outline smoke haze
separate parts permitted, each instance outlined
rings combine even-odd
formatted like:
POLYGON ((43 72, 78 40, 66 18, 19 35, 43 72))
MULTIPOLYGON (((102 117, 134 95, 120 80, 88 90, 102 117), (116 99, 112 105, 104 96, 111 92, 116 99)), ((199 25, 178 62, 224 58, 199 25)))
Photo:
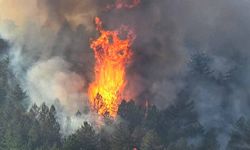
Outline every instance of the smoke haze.
MULTIPOLYGON (((88 85, 93 79, 93 71, 94 57, 92 51, 89 47, 89 40, 96 36, 93 20, 94 16, 100 16, 103 20, 106 29, 118 28, 121 24, 129 25, 136 33, 136 39, 133 48, 133 61, 128 68, 128 85, 124 97, 128 99, 132 98, 139 102, 147 100, 163 109, 174 102, 179 92, 186 88, 190 89, 190 99, 194 100, 202 125, 209 128, 214 126, 223 129, 223 137, 226 137, 228 127, 223 125, 234 123, 240 116, 249 115, 249 105, 250 63, 248 59, 250 55, 249 47, 250 31, 249 25, 250 2, 246 0, 235 1, 231 0, 178 0, 174 1, 166 0, 143 0, 136 8, 107 10, 104 5, 113 1, 79 0, 56 0, 52 1, 48 0, 0 0, 0 10, 5 13, 0 14, 0 36, 11 43, 9 51, 11 58, 11 66, 30 98, 32 103, 43 103, 54 104, 57 100, 64 107, 63 111, 69 114, 73 114, 78 110, 82 110, 87 104, 86 92, 88 85), (206 75, 202 72, 193 74, 192 65, 198 59, 196 55, 208 59, 207 66, 210 74, 206 75)), ((6 45, 0 39, 0 46, 6 45)))

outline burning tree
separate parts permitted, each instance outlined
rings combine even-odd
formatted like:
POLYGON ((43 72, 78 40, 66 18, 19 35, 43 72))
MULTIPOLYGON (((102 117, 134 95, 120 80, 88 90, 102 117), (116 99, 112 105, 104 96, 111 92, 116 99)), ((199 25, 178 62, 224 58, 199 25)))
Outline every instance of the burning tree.
POLYGON ((118 110, 118 106, 120 103, 122 94, 126 85, 126 66, 129 62, 132 56, 131 47, 133 41, 135 37, 134 33, 127 27, 123 26, 118 30, 112 31, 104 30, 102 26, 102 22, 99 18, 95 18, 95 22, 98 30, 100 32, 100 36, 95 40, 91 41, 91 47, 94 51, 95 59, 96 60, 95 65, 94 71, 95 75, 95 82, 91 83, 88 90, 88 94, 90 99, 90 103, 92 107, 92 109, 97 110, 98 114, 103 115, 107 113, 112 117, 116 116, 118 110), (121 36, 125 34, 124 39, 121 36))

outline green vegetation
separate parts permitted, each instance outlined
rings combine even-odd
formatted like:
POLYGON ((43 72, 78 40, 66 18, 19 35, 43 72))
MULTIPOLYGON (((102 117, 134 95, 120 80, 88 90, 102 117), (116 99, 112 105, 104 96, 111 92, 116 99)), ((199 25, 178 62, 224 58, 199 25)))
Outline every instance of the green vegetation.
MULTIPOLYGON (((195 109, 193 101, 189 99, 188 92, 184 90, 180 92, 174 104, 162 110, 157 109, 153 104, 146 107, 138 105, 133 101, 127 102, 123 101, 120 106, 118 114, 121 119, 117 122, 106 116, 106 125, 96 132, 88 122, 83 122, 81 127, 74 133, 66 137, 61 134, 60 129, 60 125, 57 121, 56 116, 56 110, 53 105, 49 107, 45 104, 38 106, 35 104, 27 111, 26 105, 24 105, 27 98, 26 94, 20 87, 17 81, 13 79, 7 78, 12 75, 8 69, 8 58, 3 58, 0 63, 1 68, 0 73, 0 146, 0 150, 130 150, 134 149, 141 150, 216 150, 220 148, 218 140, 218 129, 206 129, 199 123, 198 114, 195 109)), ((250 123, 242 117, 235 125, 232 131, 230 140, 226 149, 233 150, 247 150, 250 146, 250 123)), ((82 115, 79 111, 76 115, 82 115)))

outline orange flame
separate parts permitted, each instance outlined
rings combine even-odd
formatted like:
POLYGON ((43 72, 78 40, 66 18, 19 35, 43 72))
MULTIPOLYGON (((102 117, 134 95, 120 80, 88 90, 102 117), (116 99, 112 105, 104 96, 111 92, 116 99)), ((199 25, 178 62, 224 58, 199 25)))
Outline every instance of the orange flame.
POLYGON ((129 62, 131 58, 132 54, 131 49, 131 45, 135 37, 132 31, 130 31, 127 27, 123 26, 117 31, 112 31, 104 30, 102 26, 102 21, 96 16, 95 21, 97 29, 100 33, 100 35, 97 39, 92 41, 90 46, 94 52, 96 62, 95 63, 95 80, 89 85, 88 92, 90 102, 92 109, 96 110, 100 115, 104 115, 107 113, 112 117, 116 116, 121 99, 121 95, 123 92, 126 85, 126 81, 125 77, 126 73, 126 66, 129 62), (127 33, 126 34, 125 40, 120 37, 123 33, 127 33))

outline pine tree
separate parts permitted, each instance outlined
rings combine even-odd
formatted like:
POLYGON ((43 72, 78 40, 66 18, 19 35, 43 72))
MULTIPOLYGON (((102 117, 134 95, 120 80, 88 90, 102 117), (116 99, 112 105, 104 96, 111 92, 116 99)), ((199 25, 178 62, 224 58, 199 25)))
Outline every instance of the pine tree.
POLYGON ((160 112, 160 113, 155 130, 159 135, 165 144, 167 145, 172 142, 174 142, 181 138, 194 137, 203 133, 203 129, 199 122, 198 123, 198 118, 197 113, 194 108, 194 102, 189 100, 189 98, 188 94, 184 91, 183 91, 177 96, 179 96, 175 103, 164 110, 160 112))
POLYGON ((206 150, 219 150, 219 144, 216 138, 217 138, 216 130, 215 129, 211 129, 206 133, 205 134, 202 140, 201 145, 199 148, 199 149, 206 150))
POLYGON ((54 106, 52 105, 50 109, 43 103, 40 109, 40 112, 38 116, 38 120, 40 125, 41 133, 41 137, 43 145, 47 145, 49 147, 53 147, 51 146, 55 145, 59 146, 61 142, 60 127, 59 123, 56 120, 56 111, 54 106))
POLYGON ((21 141, 18 140, 21 140, 21 137, 16 137, 20 135, 15 136, 16 133, 12 133, 14 132, 10 129, 7 129, 5 132, 4 136, 1 142, 1 149, 9 149, 18 150, 19 146, 20 148, 22 144, 21 141))
POLYGON ((163 148, 163 144, 162 146, 161 141, 159 137, 155 131, 151 130, 149 130, 144 137, 143 137, 141 146, 141 150, 162 150, 163 148))
POLYGON ((249 150, 250 148, 250 122, 249 120, 245 120, 245 118, 241 117, 234 126, 234 128, 231 134, 231 137, 227 147, 227 150, 249 150))
POLYGON ((5 107, 5 109, 3 115, 4 124, 3 125, 4 130, 2 140, 0 141, 1 145, 0 147, 3 149, 18 149, 23 150, 27 149, 27 134, 30 127, 30 120, 26 114, 22 106, 17 103, 13 103, 11 100, 5 107))
POLYGON ((152 105, 154 106, 148 106, 147 110, 147 114, 145 118, 143 123, 146 128, 151 129, 155 129, 157 125, 157 123, 159 116, 159 111, 156 106, 152 105))
POLYGON ((37 120, 34 120, 31 122, 32 124, 29 131, 28 132, 28 140, 27 144, 29 148, 30 149, 32 149, 30 150, 38 148, 42 145, 41 140, 41 133, 39 124, 37 120))
POLYGON ((131 140, 133 141, 133 145, 135 149, 136 148, 138 149, 141 145, 142 140, 145 135, 146 134, 148 130, 145 128, 141 126, 137 126, 133 131, 131 135, 131 140))
POLYGON ((66 150, 97 150, 99 146, 99 138, 95 132, 91 125, 90 125, 86 122, 84 122, 84 125, 73 134, 66 138, 66 140, 64 142, 63 149, 66 150))
POLYGON ((197 53, 193 55, 192 54, 191 60, 189 64, 191 69, 191 73, 196 74, 203 75, 209 77, 210 77, 212 72, 213 72, 210 67, 211 59, 209 56, 204 53, 197 53))
POLYGON ((27 95, 26 94, 22 89, 18 83, 16 83, 13 88, 10 88, 8 93, 7 95, 7 99, 10 100, 21 103, 21 102, 27 98, 27 95))
POLYGON ((49 134, 48 140, 52 142, 53 140, 53 144, 51 143, 53 145, 57 145, 59 146, 61 142, 60 128, 60 124, 57 122, 56 117, 56 110, 54 106, 52 105, 50 108, 49 112, 48 121, 49 126, 50 130, 49 129, 50 133, 50 136, 49 134))
POLYGON ((0 55, 3 55, 5 51, 8 47, 8 43, 0 37, 0 55))
MULTIPOLYGON (((196 149, 191 145, 188 145, 187 139, 185 138, 181 138, 175 142, 170 143, 167 148, 166 150, 192 150, 196 149)), ((202 149, 197 149, 200 150, 204 150, 202 149)))
POLYGON ((133 149, 134 145, 132 140, 128 126, 124 123, 122 123, 118 124, 115 128, 115 130, 113 134, 112 133, 111 145, 111 149, 114 150, 128 150, 133 149))
POLYGON ((0 59, 0 109, 1 107, 3 104, 3 103, 6 99, 8 87, 8 79, 9 71, 8 67, 9 63, 9 59, 8 57, 6 58, 0 59))
POLYGON ((111 145, 110 140, 111 142, 111 137, 110 128, 111 128, 113 127, 105 126, 103 129, 102 127, 99 133, 100 141, 99 147, 100 146, 98 149, 106 150, 110 150, 111 149, 111 145))
POLYGON ((30 109, 28 115, 29 115, 31 119, 36 120, 39 115, 40 109, 36 104, 33 104, 30 109))
POLYGON ((118 114, 121 118, 125 120, 129 123, 128 125, 129 129, 133 129, 138 125, 140 125, 142 121, 144 116, 144 112, 145 112, 143 108, 136 105, 134 101, 128 101, 130 102, 123 101, 122 102, 119 107, 118 114))

